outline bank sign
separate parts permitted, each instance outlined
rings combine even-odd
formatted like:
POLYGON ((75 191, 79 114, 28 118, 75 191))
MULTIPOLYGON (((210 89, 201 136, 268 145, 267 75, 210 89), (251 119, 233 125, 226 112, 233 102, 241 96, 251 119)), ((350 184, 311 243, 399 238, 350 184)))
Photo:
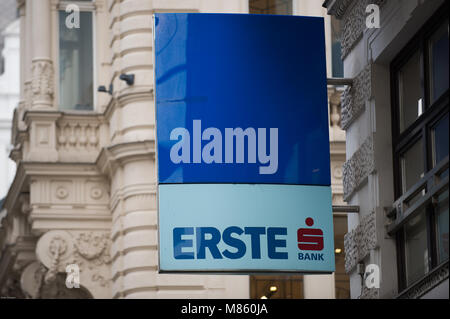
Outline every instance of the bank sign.
POLYGON ((158 184, 159 266, 161 272, 280 272, 329 273, 334 271, 334 246, 330 178, 330 166, 324 24, 323 18, 233 14, 154 14, 155 83, 158 184))

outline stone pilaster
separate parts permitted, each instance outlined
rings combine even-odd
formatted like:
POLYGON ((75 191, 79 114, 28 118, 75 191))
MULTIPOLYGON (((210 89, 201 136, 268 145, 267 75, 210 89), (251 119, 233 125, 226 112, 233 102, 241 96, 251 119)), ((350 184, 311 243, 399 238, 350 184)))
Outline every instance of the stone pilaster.
POLYGON ((31 108, 36 109, 51 109, 55 106, 53 105, 54 87, 54 77, 53 62, 51 58, 51 43, 52 43, 50 0, 32 0, 31 3, 33 19, 33 24, 31 29, 33 46, 32 50, 31 71, 31 93, 32 99, 31 108))
POLYGON ((156 184, 154 152, 154 110, 152 64, 152 20, 149 14, 153 9, 152 2, 139 0, 128 0, 126 1, 109 1, 107 6, 110 16, 110 26, 112 32, 110 45, 111 49, 112 81, 114 85, 114 102, 110 104, 107 112, 111 124, 110 128, 112 145, 103 151, 103 169, 109 173, 112 182, 110 206, 112 211, 112 298, 140 297, 155 298, 156 294, 155 276, 157 269, 156 202, 156 184), (133 74, 135 78, 134 84, 130 86, 118 78, 122 74, 133 74))

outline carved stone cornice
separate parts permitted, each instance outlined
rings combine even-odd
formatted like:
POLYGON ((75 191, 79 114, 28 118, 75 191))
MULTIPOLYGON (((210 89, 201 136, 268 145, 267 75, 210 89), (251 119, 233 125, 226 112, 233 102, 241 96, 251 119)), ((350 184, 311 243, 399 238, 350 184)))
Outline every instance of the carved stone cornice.
POLYGON ((83 224, 85 228, 110 229, 111 217, 109 209, 109 188, 107 180, 99 173, 95 164, 83 163, 53 163, 25 162, 21 161, 18 166, 16 176, 5 200, 4 207, 10 212, 14 210, 20 210, 21 203, 18 199, 21 193, 30 193, 30 213, 28 219, 35 231, 46 229, 49 224, 64 222, 67 227, 80 228, 83 224))
POLYGON ((102 149, 98 157, 96 162, 97 166, 102 173, 110 175, 116 165, 122 165, 128 161, 132 161, 139 160, 143 158, 154 158, 155 154, 155 140, 147 140, 145 141, 141 141, 122 143, 109 146, 102 149))

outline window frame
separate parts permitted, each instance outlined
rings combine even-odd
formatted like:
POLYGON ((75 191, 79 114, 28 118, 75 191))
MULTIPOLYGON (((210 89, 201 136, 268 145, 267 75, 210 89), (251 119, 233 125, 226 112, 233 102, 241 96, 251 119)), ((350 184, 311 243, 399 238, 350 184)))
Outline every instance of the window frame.
MULTIPOLYGON (((429 41, 433 35, 449 19, 447 14, 449 7, 448 3, 444 3, 416 34, 394 59, 390 65, 391 79, 391 104, 394 190, 396 202, 396 206, 400 200, 402 206, 411 198, 417 196, 418 192, 407 194, 412 190, 419 189, 417 184, 424 183, 426 192, 431 191, 430 183, 424 182, 425 178, 430 179, 430 171, 435 170, 435 166, 443 163, 434 163, 433 154, 433 148, 432 129, 440 120, 449 114, 449 89, 444 93, 431 105, 431 66, 429 52, 429 41), (418 50, 420 58, 420 69, 421 93, 423 101, 423 113, 401 133, 399 98, 399 79, 398 74, 401 69, 417 51, 418 50), (419 140, 422 140, 424 178, 419 179, 416 185, 403 192, 402 155, 419 140)), ((404 225, 408 221, 415 217, 420 208, 416 208, 414 212, 400 218, 399 214, 403 214, 402 208, 394 207, 394 214, 399 223, 388 231, 396 240, 397 256, 398 284, 399 292, 412 287, 415 283, 407 283, 406 262, 406 249, 404 225)), ((435 211, 432 198, 436 195, 432 194, 430 199, 421 206, 425 208, 427 231, 428 265, 428 272, 425 277, 437 267, 439 267, 438 262, 437 232, 435 211)), ((446 165, 448 168, 448 156, 446 165)), ((447 259, 444 263, 449 263, 447 259)))
POLYGON ((55 79, 57 79, 55 86, 57 90, 57 96, 54 97, 57 102, 59 112, 68 113, 90 113, 97 112, 98 103, 97 98, 97 52, 96 41, 97 37, 96 12, 96 0, 77 1, 77 0, 72 1, 68 0, 60 0, 56 6, 56 15, 55 19, 56 25, 55 32, 56 36, 55 55, 55 79), (63 109, 60 106, 60 50, 59 43, 60 39, 59 28, 59 11, 65 11, 68 5, 77 5, 81 12, 91 12, 92 16, 92 59, 93 67, 92 71, 93 81, 93 101, 92 110, 63 109))

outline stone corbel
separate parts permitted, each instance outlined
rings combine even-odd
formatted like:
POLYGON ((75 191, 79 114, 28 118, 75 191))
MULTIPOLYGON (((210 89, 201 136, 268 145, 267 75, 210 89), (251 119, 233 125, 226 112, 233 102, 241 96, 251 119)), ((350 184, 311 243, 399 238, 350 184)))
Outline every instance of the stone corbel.
POLYGON ((77 288, 65 288, 65 279, 67 275, 66 270, 68 265, 76 265, 79 270, 79 279, 80 287, 87 289, 94 298, 110 298, 110 271, 109 267, 110 261, 110 242, 109 233, 97 231, 71 231, 53 230, 44 234, 39 240, 36 247, 36 253, 38 260, 46 269, 42 279, 42 285, 63 287, 62 290, 66 289, 78 294, 77 288))

